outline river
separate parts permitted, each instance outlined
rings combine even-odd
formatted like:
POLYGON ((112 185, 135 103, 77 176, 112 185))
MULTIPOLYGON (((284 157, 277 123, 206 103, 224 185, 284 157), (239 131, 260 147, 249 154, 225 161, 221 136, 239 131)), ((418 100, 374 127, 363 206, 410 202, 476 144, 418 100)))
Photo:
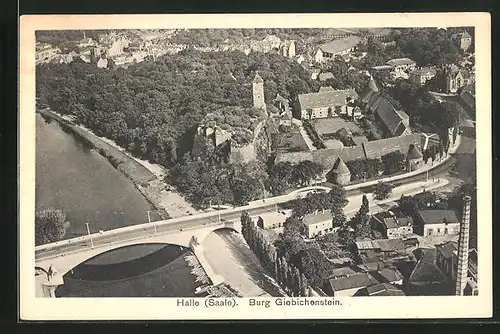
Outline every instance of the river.
MULTIPOLYGON (((80 236, 87 233, 86 222, 92 232, 94 232, 147 222, 147 211, 152 209, 150 205, 129 180, 102 156, 73 134, 64 130, 57 122, 45 120, 37 113, 36 118, 36 210, 51 207, 61 209, 65 212, 70 225, 65 238, 80 236)), ((195 282, 196 277, 190 273, 191 269, 186 261, 185 257, 193 254, 189 250, 171 245, 148 244, 127 247, 102 254, 79 265, 71 272, 65 275, 65 284, 56 290, 56 296, 93 297, 102 296, 119 297, 178 296, 193 296, 195 287, 200 284, 195 282)), ((158 219, 153 212, 150 218, 158 219)))

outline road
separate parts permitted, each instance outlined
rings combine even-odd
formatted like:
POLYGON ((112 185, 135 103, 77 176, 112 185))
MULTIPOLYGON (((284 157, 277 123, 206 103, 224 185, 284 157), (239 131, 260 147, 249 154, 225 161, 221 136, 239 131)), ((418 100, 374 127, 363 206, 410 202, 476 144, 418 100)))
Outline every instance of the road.
MULTIPOLYGON (((267 202, 260 203, 257 205, 230 209, 212 213, 208 216, 198 217, 194 216, 190 219, 179 221, 163 221, 156 224, 157 234, 162 234, 197 228, 202 225, 213 224, 219 223, 219 218, 226 221, 233 221, 239 219, 243 210, 249 211, 250 216, 257 216, 263 213, 276 210, 276 205, 289 201, 296 198, 297 192, 292 195, 287 195, 268 199, 267 202)), ((429 178, 436 177, 446 177, 450 182, 449 187, 455 186, 462 182, 461 179, 449 175, 450 169, 461 156, 465 156, 470 157, 475 151, 475 139, 471 136, 463 135, 459 146, 454 154, 446 161, 434 169, 429 171, 429 178)), ((130 239, 144 238, 150 236, 154 231, 154 227, 151 223, 150 224, 137 225, 132 229, 116 230, 112 233, 105 232, 102 234, 93 234, 92 236, 94 247, 104 246, 114 242, 130 239)), ((60 255, 84 250, 90 246, 90 241, 86 236, 68 240, 63 243, 59 243, 51 247, 46 247, 35 249, 35 260, 38 261, 60 255)), ((422 171, 422 174, 412 176, 398 181, 400 185, 424 181, 426 177, 426 173, 422 171)), ((347 191, 347 197, 359 196, 360 194, 373 192, 373 186, 371 186, 347 191)))

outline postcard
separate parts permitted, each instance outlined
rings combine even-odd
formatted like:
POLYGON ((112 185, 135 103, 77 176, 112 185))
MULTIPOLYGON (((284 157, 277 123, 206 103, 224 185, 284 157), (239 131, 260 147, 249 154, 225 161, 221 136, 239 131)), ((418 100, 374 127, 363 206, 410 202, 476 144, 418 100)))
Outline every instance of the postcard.
POLYGON ((323 14, 28 15, 20 17, 20 116, 19 120, 20 244, 19 254, 20 316, 23 320, 203 320, 485 318, 492 316, 491 118, 491 27, 488 13, 323 14))

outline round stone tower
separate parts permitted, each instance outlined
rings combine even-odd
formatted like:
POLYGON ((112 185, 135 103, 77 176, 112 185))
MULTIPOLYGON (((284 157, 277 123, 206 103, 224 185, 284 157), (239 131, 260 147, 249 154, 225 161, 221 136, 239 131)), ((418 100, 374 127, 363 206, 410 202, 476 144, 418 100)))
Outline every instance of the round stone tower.
POLYGON ((334 182, 340 185, 346 185, 350 183, 351 175, 350 171, 346 164, 344 162, 340 157, 338 157, 334 164, 332 169, 329 173, 334 182))

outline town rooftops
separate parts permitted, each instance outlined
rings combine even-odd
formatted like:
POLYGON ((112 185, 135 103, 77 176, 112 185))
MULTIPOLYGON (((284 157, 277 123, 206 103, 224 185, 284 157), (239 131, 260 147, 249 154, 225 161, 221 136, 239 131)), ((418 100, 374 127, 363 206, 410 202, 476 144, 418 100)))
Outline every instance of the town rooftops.
POLYGON ((323 72, 319 74, 318 79, 321 81, 325 81, 329 79, 334 79, 334 77, 333 73, 329 72, 323 72))
POLYGON ((402 250, 406 248, 401 238, 395 239, 382 239, 366 241, 359 241, 355 243, 358 250, 363 250, 378 249, 384 252, 388 252, 402 250))
POLYGON ((298 96, 301 109, 303 110, 329 107, 334 106, 343 106, 347 104, 347 97, 354 98, 358 95, 351 89, 349 90, 324 90, 316 93, 300 94, 298 96))
POLYGON ((422 248, 421 254, 420 258, 411 274, 409 278, 409 283, 417 285, 431 283, 441 283, 446 281, 446 277, 436 264, 437 250, 433 249, 422 248))
POLYGON ((427 67, 422 67, 424 68, 418 69, 412 72, 413 75, 424 76, 433 76, 437 73, 435 69, 427 67))
POLYGON ((459 222, 455 211, 451 210, 419 210, 417 213, 421 220, 425 224, 431 224, 452 223, 457 223, 459 222))
POLYGON ((330 274, 329 279, 332 278, 339 278, 351 276, 357 274, 357 272, 350 267, 346 266, 348 267, 344 267, 333 269, 330 274))
POLYGON ((377 65, 379 66, 375 66, 371 67, 371 69, 376 71, 391 70, 393 67, 389 65, 377 65))
POLYGON ((334 279, 329 279, 328 282, 332 288, 333 291, 340 291, 352 289, 357 288, 361 288, 373 285, 378 283, 370 274, 366 273, 358 273, 353 275, 346 277, 334 279))
POLYGON ((392 284, 386 283, 380 283, 367 287, 366 290, 368 296, 405 296, 404 292, 398 289, 394 286, 392 284))
POLYGON ((404 112, 396 110, 384 97, 378 100, 378 105, 375 110, 377 114, 382 121, 390 132, 392 135, 397 135, 402 133, 401 127, 406 127, 402 124, 403 120, 407 119, 408 117, 404 112))
POLYGON ((423 157, 423 155, 422 154, 414 144, 411 144, 409 148, 409 150, 407 154, 407 158, 412 159, 419 159, 423 157))
POLYGON ((324 86, 320 87, 320 88, 318 92, 324 92, 331 91, 335 91, 335 89, 333 87, 329 86, 324 86))
POLYGON ((383 223, 387 229, 399 228, 400 227, 407 226, 411 226, 413 222, 412 218, 410 217, 402 217, 398 218, 394 217, 389 217, 391 218, 385 218, 383 219, 383 223))
POLYGON ((453 241, 449 241, 444 243, 436 245, 435 246, 439 253, 441 253, 443 257, 448 258, 452 258, 455 253, 455 256, 458 249, 458 243, 453 241))
POLYGON ((414 61, 409 58, 395 58, 397 59, 392 59, 388 61, 387 60, 387 64, 394 67, 397 66, 406 65, 410 65, 415 64, 415 61, 414 61))
POLYGON ((395 268, 388 267, 384 267, 377 271, 378 275, 379 275, 388 282, 395 282, 399 281, 403 279, 403 275, 395 268))
POLYGON ((358 44, 361 40, 361 38, 356 36, 349 36, 349 37, 341 39, 335 40, 331 42, 322 45, 318 48, 323 52, 333 54, 334 54, 346 51, 351 49, 358 44))
POLYGON ((332 216, 330 211, 323 211, 325 212, 321 212, 309 214, 303 217, 303 223, 306 225, 312 225, 326 221, 331 220, 332 220, 332 216))

